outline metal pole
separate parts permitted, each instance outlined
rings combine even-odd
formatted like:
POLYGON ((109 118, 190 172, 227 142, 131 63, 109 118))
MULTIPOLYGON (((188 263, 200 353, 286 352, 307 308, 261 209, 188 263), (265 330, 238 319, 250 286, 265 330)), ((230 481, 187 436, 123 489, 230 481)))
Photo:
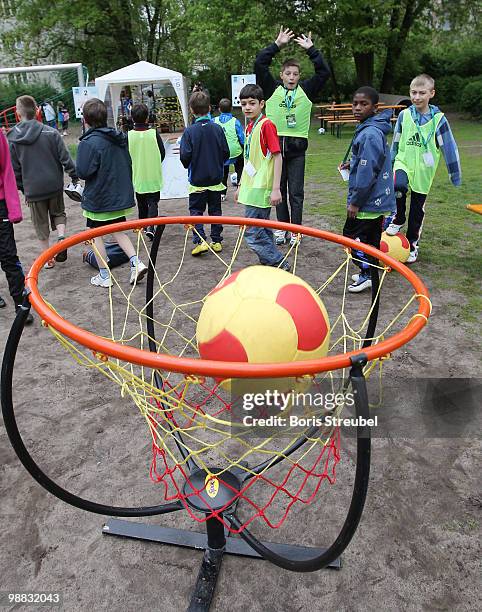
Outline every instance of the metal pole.
POLYGON ((0 75, 5 74, 11 74, 33 72, 40 72, 58 70, 77 69, 79 85, 81 87, 85 86, 82 63, 71 63, 69 64, 41 65, 20 67, 0 68, 0 75))

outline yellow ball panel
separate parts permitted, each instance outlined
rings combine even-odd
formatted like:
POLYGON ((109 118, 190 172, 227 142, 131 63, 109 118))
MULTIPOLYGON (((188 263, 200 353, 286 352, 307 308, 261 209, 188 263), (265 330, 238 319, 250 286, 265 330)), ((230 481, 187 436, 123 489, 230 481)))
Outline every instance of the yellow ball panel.
POLYGON ((209 341, 217 335, 224 329, 231 318, 233 312, 236 312, 240 305, 241 301, 235 290, 235 283, 231 283, 209 296, 203 306, 197 323, 196 334, 197 342, 201 343, 209 341))
POLYGON ((273 302, 262 299, 245 299, 226 326, 227 331, 239 339, 245 349, 250 363, 274 362, 292 361, 297 349, 298 338, 295 326, 288 312, 273 302))

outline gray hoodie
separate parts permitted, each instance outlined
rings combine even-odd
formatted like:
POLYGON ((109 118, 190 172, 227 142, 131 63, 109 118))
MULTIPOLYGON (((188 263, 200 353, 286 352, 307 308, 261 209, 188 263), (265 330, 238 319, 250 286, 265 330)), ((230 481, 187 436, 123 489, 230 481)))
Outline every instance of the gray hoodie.
POLYGON ((8 134, 11 156, 18 189, 24 192, 26 198, 31 201, 46 200, 64 190, 64 170, 73 180, 77 180, 74 163, 58 131, 33 119, 31 120, 24 120, 17 124, 8 134))

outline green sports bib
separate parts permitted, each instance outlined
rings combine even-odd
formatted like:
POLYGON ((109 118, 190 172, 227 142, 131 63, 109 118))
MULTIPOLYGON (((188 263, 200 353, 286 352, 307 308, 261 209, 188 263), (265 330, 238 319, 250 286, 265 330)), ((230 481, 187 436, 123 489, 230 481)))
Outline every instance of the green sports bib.
POLYGON ((216 117, 214 121, 222 128, 225 134, 227 142, 229 147, 230 155, 230 159, 238 157, 243 151, 241 144, 239 142, 238 136, 236 130, 236 118, 232 117, 228 122, 222 123, 220 122, 219 117, 216 117))
POLYGON ((279 136, 290 136, 308 138, 310 124, 312 104, 302 88, 298 87, 294 90, 287 90, 280 84, 266 103, 266 116, 273 121, 276 126, 277 130, 279 136))
POLYGON ((246 138, 245 145, 245 161, 238 198, 238 202, 246 205, 265 208, 270 206, 270 195, 272 190, 274 169, 274 161, 270 153, 265 158, 261 146, 261 127, 268 119, 264 117, 256 122, 250 135, 246 138), (249 167, 254 168, 255 174, 251 176, 248 172, 249 167))
POLYGON ((444 115, 440 112, 434 114, 431 120, 422 126, 415 121, 409 109, 403 111, 401 138, 393 168, 394 172, 401 169, 407 174, 410 186, 413 191, 423 194, 428 194, 435 176, 440 158, 440 151, 437 147, 435 134, 439 124, 444 115))
POLYGON ((161 156, 157 142, 156 132, 155 128, 143 131, 139 131, 133 130, 129 132, 128 139, 129 152, 132 160, 132 168, 134 189, 136 193, 153 193, 161 190, 163 185, 162 168, 161 156))

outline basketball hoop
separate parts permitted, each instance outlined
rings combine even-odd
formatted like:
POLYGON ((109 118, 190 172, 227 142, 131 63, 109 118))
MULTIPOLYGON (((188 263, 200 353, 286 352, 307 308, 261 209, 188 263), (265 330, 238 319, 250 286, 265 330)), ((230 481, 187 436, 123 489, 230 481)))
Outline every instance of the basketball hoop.
MULTIPOLYGON (((300 433, 289 431, 287 443, 277 433, 255 444, 229 420, 234 404, 218 380, 308 379, 315 386, 326 380, 334 388, 354 390, 356 418, 369 419, 369 406, 365 377, 385 358, 415 337, 427 322, 431 308, 427 288, 410 269, 375 248, 326 231, 279 222, 233 217, 173 217, 131 221, 85 231, 66 239, 44 252, 34 263, 25 281, 29 293, 13 324, 4 354, 2 373, 2 406, 6 428, 12 445, 27 471, 47 490, 69 504, 88 511, 119 517, 149 516, 184 510, 197 522, 205 524, 207 536, 187 531, 149 527, 113 519, 104 527, 104 534, 126 536, 206 549, 191 609, 208 610, 224 552, 264 558, 281 567, 293 571, 314 571, 327 566, 340 567, 340 555, 352 539, 362 515, 368 484, 370 461, 370 427, 357 426, 357 464, 352 497, 343 527, 332 545, 327 549, 261 542, 250 529, 258 520, 275 529, 287 520, 294 504, 308 504, 319 495, 322 481, 333 484, 339 456, 340 434, 338 426, 308 426, 300 433), (17 348, 30 306, 40 315, 43 323, 79 364, 94 368, 121 386, 121 393, 136 405, 145 421, 152 441, 151 479, 162 486, 166 503, 147 507, 112 507, 84 499, 58 485, 38 467, 25 446, 16 423, 12 399, 12 379, 17 348), (291 246, 283 259, 291 262, 294 273, 302 271, 304 244, 322 244, 322 253, 341 253, 343 261, 326 272, 324 281, 316 280, 316 293, 336 303, 341 312, 332 317, 332 339, 328 356, 304 361, 269 363, 225 362, 196 358, 195 326, 205 295, 189 301, 174 298, 175 285, 193 277, 182 277, 190 234, 196 224, 223 224, 235 244, 229 257, 210 251, 221 273, 209 290, 217 287, 231 274, 241 258, 251 255, 242 245, 246 227, 268 227, 304 236, 291 246), (71 249, 106 233, 137 230, 137 252, 149 265, 145 296, 141 301, 139 288, 124 289, 122 281, 113 276, 114 286, 106 292, 111 320, 109 336, 73 324, 40 294, 38 280, 44 264, 61 250, 71 249), (346 298, 349 266, 354 259, 351 250, 362 251, 370 257, 372 288, 367 314, 359 318, 360 305, 352 306, 346 298), (381 290, 388 270, 397 271, 409 284, 411 296, 382 318, 382 332, 375 333, 380 318, 381 290), (172 235, 169 245, 180 246, 181 253, 167 279, 161 278, 164 271, 157 266, 158 248, 170 229, 172 235), (156 225, 153 245, 146 243, 141 229, 156 225), (119 314, 119 304, 124 301, 126 311, 119 314), (338 381, 333 374, 338 370, 342 378, 338 381)), ((312 266, 306 266, 306 272, 316 273, 312 266)))

